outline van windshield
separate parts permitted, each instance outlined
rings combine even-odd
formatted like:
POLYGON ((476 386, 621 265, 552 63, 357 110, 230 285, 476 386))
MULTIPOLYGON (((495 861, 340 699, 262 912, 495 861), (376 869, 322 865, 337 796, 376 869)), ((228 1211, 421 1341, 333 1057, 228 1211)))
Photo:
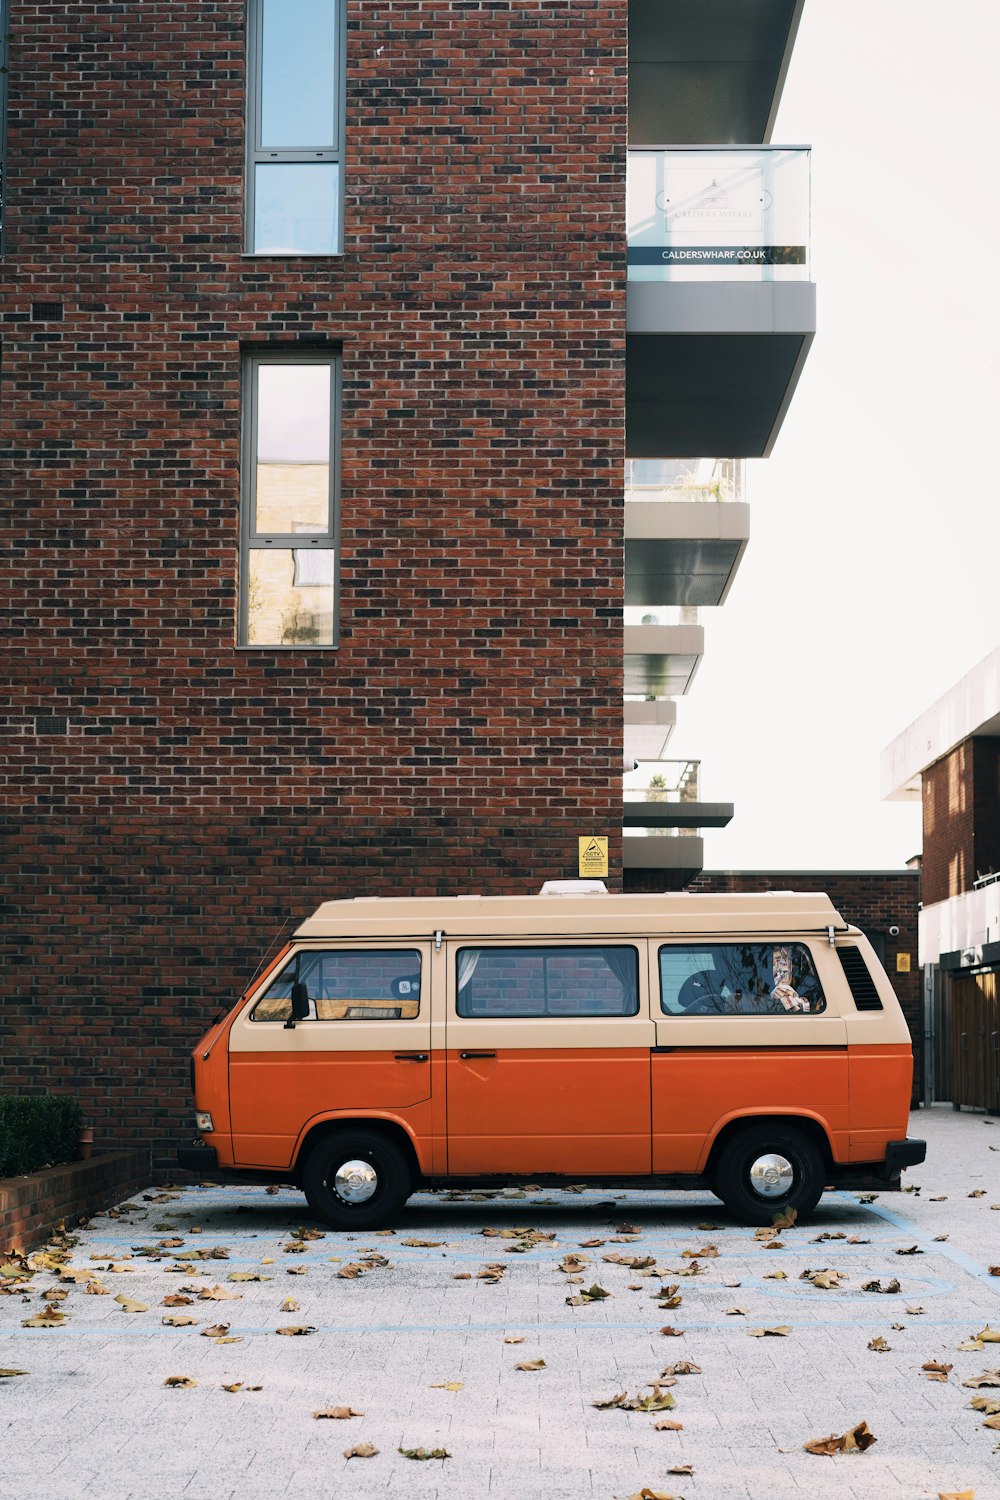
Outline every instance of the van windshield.
POLYGON ((349 1020, 414 1019, 420 1014, 421 956, 417 949, 347 950, 321 949, 295 953, 254 1006, 250 1019, 257 1022, 284 1021, 291 1017, 291 991, 294 983, 305 984, 310 1006, 308 1020, 333 1021, 349 1020))

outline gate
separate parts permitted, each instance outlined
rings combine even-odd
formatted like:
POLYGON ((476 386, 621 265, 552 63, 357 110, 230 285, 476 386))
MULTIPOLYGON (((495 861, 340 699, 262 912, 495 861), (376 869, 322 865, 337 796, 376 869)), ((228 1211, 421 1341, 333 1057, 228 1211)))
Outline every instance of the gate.
POLYGON ((956 1108, 963 1105, 986 1110, 991 1113, 1000 1113, 1000 987, 997 973, 987 973, 974 976, 949 977, 948 992, 952 1055, 952 1103, 956 1108))

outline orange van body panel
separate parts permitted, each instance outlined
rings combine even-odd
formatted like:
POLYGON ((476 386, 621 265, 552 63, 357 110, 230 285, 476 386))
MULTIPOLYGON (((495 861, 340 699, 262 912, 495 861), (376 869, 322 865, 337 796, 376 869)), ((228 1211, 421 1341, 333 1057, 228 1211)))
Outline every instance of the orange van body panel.
POLYGON ((912 1048, 907 1042, 868 1045, 852 1045, 849 1052, 850 1101, 850 1139, 848 1160, 852 1162, 874 1162, 884 1160, 887 1142, 905 1139, 907 1132, 913 1071, 912 1048))
POLYGON ((825 1131, 835 1162, 849 1159, 848 1048, 840 1047, 780 1049, 732 1048, 683 1048, 652 1056, 653 1171, 659 1173, 697 1173, 704 1170, 715 1139, 726 1124, 735 1119, 782 1115, 813 1119, 825 1131))
POLYGON ((448 1049, 448 1174, 516 1175, 521 1174, 647 1174, 651 1171, 649 1081, 650 1056, 648 1048, 573 1049, 500 1049, 494 1058, 462 1059, 458 1050, 448 1049))
MULTIPOLYGON (((237 1165, 286 1169, 291 1166, 297 1144, 308 1125, 327 1118, 378 1117, 410 1119, 409 1133, 416 1138, 430 1137, 432 1126, 430 1103, 431 1065, 399 1062, 391 1051, 281 1052, 230 1052, 229 1057, 229 1085, 234 1154, 237 1165), (413 1111, 425 1105, 416 1125, 413 1111)), ((422 1146, 419 1155, 429 1155, 429 1143, 422 1146)))

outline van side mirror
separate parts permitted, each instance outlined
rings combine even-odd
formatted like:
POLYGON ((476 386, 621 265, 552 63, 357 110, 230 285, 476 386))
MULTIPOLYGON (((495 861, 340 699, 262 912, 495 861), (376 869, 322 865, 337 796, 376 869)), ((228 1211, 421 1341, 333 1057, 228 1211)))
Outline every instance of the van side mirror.
POLYGON ((285 1024, 286 1029, 293 1028, 298 1020, 308 1019, 310 1011, 310 1005, 307 985, 301 981, 297 981, 292 986, 290 999, 291 1003, 291 1014, 289 1020, 285 1024))

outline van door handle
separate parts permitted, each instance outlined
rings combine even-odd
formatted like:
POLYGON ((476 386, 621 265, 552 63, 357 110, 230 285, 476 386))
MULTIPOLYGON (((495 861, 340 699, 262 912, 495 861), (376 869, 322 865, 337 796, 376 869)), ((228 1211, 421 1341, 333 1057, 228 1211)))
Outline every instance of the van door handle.
POLYGON ((398 1053, 394 1055, 395 1060, 417 1062, 424 1062, 428 1061, 428 1054, 424 1053, 398 1053))
POLYGON ((461 1060, 472 1059, 488 1059, 492 1058, 495 1059, 496 1055, 496 1051, 461 1051, 459 1054, 461 1060))

